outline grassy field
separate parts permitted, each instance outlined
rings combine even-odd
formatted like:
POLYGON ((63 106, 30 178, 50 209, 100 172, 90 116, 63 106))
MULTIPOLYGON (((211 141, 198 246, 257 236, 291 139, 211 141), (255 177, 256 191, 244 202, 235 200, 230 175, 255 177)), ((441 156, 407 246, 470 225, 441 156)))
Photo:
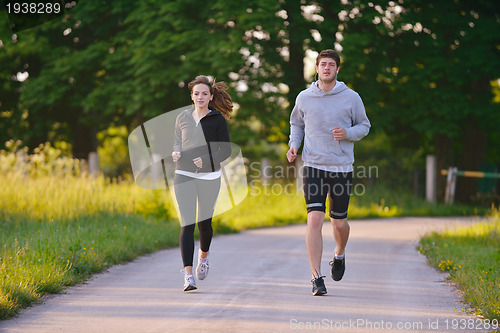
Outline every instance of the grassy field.
POLYGON ((164 200, 165 192, 146 191, 129 184, 111 183, 101 178, 93 179, 84 176, 74 177, 63 177, 43 176, 20 179, 12 175, 10 177, 0 176, 2 187, 0 197, 0 318, 9 317, 19 309, 38 301, 44 293, 58 292, 66 286, 81 282, 91 274, 98 272, 111 265, 130 260, 140 255, 178 244, 178 223, 169 215, 168 200, 164 200))
POLYGON ((103 177, 90 177, 83 172, 84 166, 78 161, 61 156, 60 151, 47 145, 41 147, 33 154, 27 155, 24 151, 0 152, 0 260, 0 320, 9 317, 22 308, 39 301, 45 293, 57 293, 67 286, 81 282, 91 274, 98 272, 111 265, 130 260, 140 255, 160 249, 177 245, 179 226, 174 217, 175 212, 167 192, 141 189, 128 180, 110 180, 103 177))
MULTIPOLYGON (((254 228, 285 225, 293 223, 304 223, 307 217, 306 206, 302 192, 297 192, 295 188, 285 191, 285 184, 274 184, 266 187, 261 186, 249 187, 249 195, 243 203, 227 213, 215 218, 214 223, 222 230, 233 230, 238 231, 250 228, 254 228)), ((451 206, 440 204, 432 204, 423 199, 417 199, 412 194, 391 190, 382 186, 367 187, 365 191, 351 197, 348 212, 349 219, 413 216, 475 216, 488 214, 489 210, 485 208, 479 208, 463 205, 455 205, 451 206)), ((325 219, 330 219, 326 214, 325 219)))
MULTIPOLYGON (((76 284, 111 265, 134 259, 138 256, 160 249, 178 245, 179 225, 170 194, 164 190, 149 190, 138 187, 130 179, 112 180, 100 176, 91 178, 83 172, 86 167, 78 161, 63 157, 59 151, 45 144, 30 155, 21 150, 0 151, 0 257, 0 319, 8 318, 22 308, 37 302, 47 293, 58 293, 67 286, 76 284)), ((264 187, 251 187, 249 196, 239 206, 215 218, 213 225, 216 234, 231 232, 252 228, 274 226, 305 222, 306 216, 305 204, 302 195, 296 192, 285 194, 276 192, 277 186, 274 192, 264 187)), ((349 213, 351 218, 386 217, 409 215, 475 215, 477 211, 470 207, 431 205, 421 200, 417 201, 410 195, 398 193, 379 187, 368 188, 364 195, 352 198, 349 213)))
POLYGON ((464 228, 450 230, 440 233, 431 233, 421 239, 418 250, 427 256, 429 263, 438 269, 450 273, 449 278, 456 283, 463 292, 463 300, 475 307, 475 313, 491 320, 500 321, 500 217, 497 212, 491 221, 464 228))

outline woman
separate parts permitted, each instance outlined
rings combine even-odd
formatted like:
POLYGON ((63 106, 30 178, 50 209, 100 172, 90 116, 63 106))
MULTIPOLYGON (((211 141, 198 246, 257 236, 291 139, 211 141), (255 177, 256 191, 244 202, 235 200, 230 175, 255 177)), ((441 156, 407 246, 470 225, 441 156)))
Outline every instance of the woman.
POLYGON ((174 189, 179 209, 181 220, 180 246, 185 275, 184 291, 197 289, 193 274, 194 238, 195 223, 198 223, 200 246, 196 273, 197 279, 202 280, 207 276, 209 268, 208 261, 208 255, 213 233, 212 224, 212 218, 221 183, 221 176, 220 163, 229 157, 231 153, 228 130, 226 121, 232 111, 233 105, 231 97, 226 91, 227 87, 223 82, 211 84, 207 76, 197 76, 188 86, 194 106, 194 110, 190 109, 184 111, 177 117, 174 138, 173 160, 176 164, 174 183, 174 189))

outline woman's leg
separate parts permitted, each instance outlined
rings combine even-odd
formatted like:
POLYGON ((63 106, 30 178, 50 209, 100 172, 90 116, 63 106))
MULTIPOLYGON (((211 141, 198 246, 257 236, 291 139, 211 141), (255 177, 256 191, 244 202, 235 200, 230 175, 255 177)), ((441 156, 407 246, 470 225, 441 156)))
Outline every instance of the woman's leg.
POLYGON ((198 200, 198 205, 199 209, 198 216, 199 221, 198 226, 200 237, 200 241, 201 257, 204 258, 208 255, 208 253, 213 235, 212 218, 220 188, 221 183, 220 178, 215 180, 197 180, 198 200))
POLYGON ((206 258, 208 254, 211 243, 212 237, 213 237, 212 218, 209 218, 198 223, 198 226, 200 238, 200 251, 201 249, 200 257, 202 258, 206 258))
POLYGON ((174 189, 180 214, 181 227, 180 238, 180 243, 181 255, 185 269, 187 274, 192 274, 192 270, 194 250, 194 233, 196 218, 196 195, 195 180, 192 178, 176 174, 174 181, 174 189))
POLYGON ((196 225, 192 224, 187 226, 181 227, 180 236, 180 245, 181 255, 183 263, 185 269, 187 274, 192 274, 193 259, 194 253, 194 234, 195 226, 196 225))

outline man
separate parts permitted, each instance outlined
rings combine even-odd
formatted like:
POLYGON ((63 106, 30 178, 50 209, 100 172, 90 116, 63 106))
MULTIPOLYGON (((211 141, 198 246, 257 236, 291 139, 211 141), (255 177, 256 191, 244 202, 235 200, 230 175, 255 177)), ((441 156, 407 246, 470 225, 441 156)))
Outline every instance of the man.
POLYGON ((322 230, 326 208, 325 204, 327 195, 329 196, 329 213, 336 245, 334 256, 331 262, 331 276, 336 281, 341 281, 345 270, 345 248, 348 240, 350 228, 346 218, 352 183, 352 176, 354 157, 353 144, 368 134, 371 125, 366 115, 363 103, 359 95, 337 79, 340 65, 340 56, 334 50, 322 50, 316 60, 316 66, 318 81, 312 83, 311 87, 299 93, 290 118, 291 131, 287 158, 290 163, 295 160, 303 137, 304 143, 302 158, 304 162, 304 192, 307 209, 307 221, 306 244, 312 273, 313 295, 322 295, 327 293, 320 267, 323 247, 322 230))

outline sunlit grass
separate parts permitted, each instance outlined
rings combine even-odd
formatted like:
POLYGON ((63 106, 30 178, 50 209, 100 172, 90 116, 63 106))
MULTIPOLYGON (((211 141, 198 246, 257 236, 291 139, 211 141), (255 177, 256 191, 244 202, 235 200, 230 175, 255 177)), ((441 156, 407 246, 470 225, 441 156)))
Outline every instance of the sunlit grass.
MULTIPOLYGON (((45 293, 56 293, 68 286, 82 281, 90 275, 110 266, 159 249, 178 245, 179 227, 173 202, 168 190, 152 190, 140 188, 128 176, 121 179, 109 179, 102 176, 93 177, 86 174, 85 165, 78 161, 62 155, 61 151, 47 145, 41 145, 32 155, 23 149, 17 149, 17 143, 9 142, 10 151, 0 151, 0 248, 0 319, 10 317, 22 308, 39 301, 45 293)), ((303 194, 292 184, 275 184, 274 187, 251 187, 249 195, 235 208, 216 217, 213 224, 216 234, 254 228, 276 226, 298 223, 305 223, 307 214, 303 194)), ((429 204, 405 194, 392 191, 379 187, 367 187, 363 195, 353 196, 349 208, 349 218, 388 217, 407 215, 450 215, 467 215, 475 213, 473 209, 429 204)))
POLYGON ((500 218, 498 214, 489 222, 477 224, 469 227, 449 230, 441 233, 434 232, 422 238, 419 247, 420 252, 426 255, 430 264, 442 271, 450 272, 450 279, 458 284, 463 292, 463 298, 475 308, 477 314, 489 319, 500 320, 500 218))
POLYGON ((0 290, 0 318, 9 317, 19 309, 39 300, 44 293, 59 292, 66 286, 80 282, 89 275, 112 265, 135 258, 139 255, 178 244, 178 224, 167 192, 142 189, 129 182, 110 182, 101 177, 94 178, 83 175, 57 177, 45 175, 26 177, 11 173, 10 175, 0 175, 3 190, 0 194, 0 290))
MULTIPOLYGON (((248 195, 242 203, 231 210, 215 218, 214 222, 220 227, 236 230, 284 225, 298 223, 306 223, 307 213, 303 192, 297 189, 294 184, 278 183, 268 185, 250 186, 248 195)), ((415 198, 410 194, 399 191, 394 191, 381 186, 366 187, 364 191, 352 194, 349 205, 348 214, 348 219, 375 218, 387 218, 405 216, 475 216, 487 213, 487 209, 461 205, 448 206, 441 204, 432 204, 422 199, 415 198)), ((324 219, 329 219, 327 213, 324 219)), ((328 200, 326 202, 328 209, 328 200)))
POLYGON ((113 265, 159 249, 177 245, 179 229, 171 199, 167 191, 142 189, 129 180, 109 180, 101 176, 93 177, 86 175, 82 162, 60 156, 60 152, 45 144, 29 156, 25 151, 0 152, 0 250, 0 319, 12 316, 20 309, 40 300, 44 293, 60 292, 64 287, 80 282, 92 274, 113 265))
POLYGON ((133 259, 142 254, 177 244, 178 226, 175 222, 162 221, 156 218, 136 215, 109 214, 101 213, 91 216, 60 220, 45 221, 41 220, 35 222, 19 217, 14 220, 1 220, 0 225, 1 230, 0 241, 2 245, 0 249, 0 318, 5 318, 13 314, 19 309, 39 300, 46 293, 59 292, 66 286, 81 282, 91 274, 115 264, 133 259))

